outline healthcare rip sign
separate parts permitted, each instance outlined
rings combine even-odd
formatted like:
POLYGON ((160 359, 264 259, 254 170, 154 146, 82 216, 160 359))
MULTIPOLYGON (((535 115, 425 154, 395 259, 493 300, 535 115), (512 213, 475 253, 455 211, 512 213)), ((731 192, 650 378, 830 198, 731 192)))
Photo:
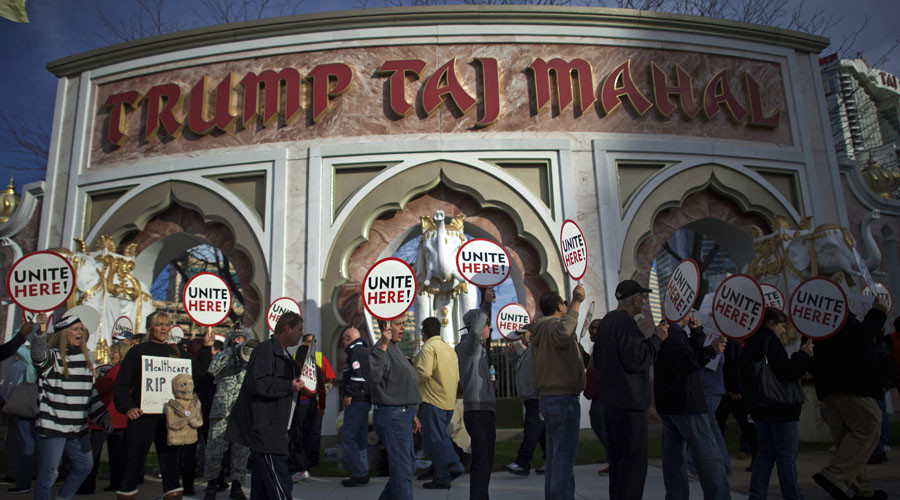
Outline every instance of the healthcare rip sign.
POLYGON ((166 403, 174 397, 171 386, 172 379, 177 375, 183 373, 192 375, 191 360, 174 357, 143 356, 141 370, 141 395, 140 408, 144 413, 153 414, 162 414, 166 403))

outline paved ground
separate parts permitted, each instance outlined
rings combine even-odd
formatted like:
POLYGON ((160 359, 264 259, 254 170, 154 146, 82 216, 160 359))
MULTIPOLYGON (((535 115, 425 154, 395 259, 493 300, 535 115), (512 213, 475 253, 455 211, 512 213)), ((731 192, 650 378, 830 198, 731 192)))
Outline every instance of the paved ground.
MULTIPOLYGON (((314 478, 308 482, 294 484, 293 498, 299 500, 350 500, 377 499, 386 481, 386 477, 373 478, 368 485, 354 488, 345 488, 340 485, 340 478, 314 478)), ((504 472, 492 474, 490 493, 493 499, 539 500, 543 498, 543 477, 534 475, 526 478, 520 478, 504 472)), ((805 500, 830 500, 828 496, 812 482, 811 476, 829 462, 830 455, 826 452, 803 452, 798 462, 801 486, 805 500)), ((608 476, 598 476, 598 465, 583 465, 575 467, 576 479, 576 497, 580 499, 608 499, 608 476)), ((868 466, 868 474, 877 487, 887 491, 889 498, 900 498, 900 451, 889 452, 890 461, 885 464, 868 466)), ((416 481, 415 498, 421 500, 452 499, 468 499, 469 475, 464 475, 453 482, 451 490, 426 490, 422 488, 422 481, 416 481)), ((748 461, 733 460, 734 474, 728 479, 733 491, 732 498, 738 500, 747 498, 750 477, 750 473, 745 471, 748 461)), ((649 469, 644 495, 647 500, 663 500, 665 496, 661 471, 658 460, 653 460, 649 469)), ((139 500, 151 500, 161 497, 159 481, 148 477, 139 496, 139 500)), ((781 499, 776 475, 774 471, 770 483, 769 499, 781 499)), ((77 496, 76 499, 110 500, 116 497, 111 493, 100 493, 90 496, 77 496)), ((702 500, 702 492, 698 482, 691 480, 691 499, 702 500)), ((0 487, 0 499, 31 498, 31 494, 18 496, 6 495, 7 484, 0 487)), ((198 481, 197 496, 188 498, 201 500, 204 492, 202 482, 198 481)), ((219 493, 218 500, 228 500, 228 491, 219 493)), ((104 486, 106 481, 99 480, 97 485, 104 486)), ((249 488, 245 485, 245 492, 249 494, 249 488)))

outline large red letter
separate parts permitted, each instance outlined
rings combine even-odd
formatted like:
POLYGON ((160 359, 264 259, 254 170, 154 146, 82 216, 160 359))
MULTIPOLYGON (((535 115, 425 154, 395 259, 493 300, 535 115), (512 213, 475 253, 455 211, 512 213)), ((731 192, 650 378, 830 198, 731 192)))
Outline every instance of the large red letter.
POLYGON ((344 63, 330 63, 316 66, 307 77, 312 81, 312 116, 314 124, 318 122, 330 108, 331 99, 340 95, 349 89, 353 79, 352 69, 344 63), (329 86, 332 79, 334 84, 329 91, 329 86))
POLYGON ((246 129, 259 112, 259 99, 258 95, 260 82, 264 85, 265 91, 263 119, 263 127, 268 126, 276 119, 279 111, 282 107, 281 94, 281 84, 285 87, 284 117, 285 123, 292 123, 297 117, 301 109, 300 98, 300 74, 295 68, 285 68, 277 73, 272 70, 266 70, 257 75, 251 71, 241 81, 244 88, 244 98, 242 120, 242 124, 246 129))
POLYGON ((421 60, 394 60, 387 61, 378 69, 377 73, 389 76, 388 83, 389 105, 392 112, 401 117, 407 116, 415 108, 406 101, 405 88, 406 76, 411 73, 417 80, 426 67, 426 63, 421 60))
POLYGON ((497 60, 494 58, 475 58, 475 61, 481 65, 482 83, 482 94, 483 116, 476 122, 476 126, 481 127, 486 127, 493 123, 498 119, 500 112, 499 77, 499 69, 497 60))
POLYGON ((459 82, 455 72, 456 60, 455 58, 442 66, 424 82, 422 99, 424 111, 429 115, 434 112, 441 103, 444 96, 448 95, 462 114, 466 114, 477 104, 476 100, 470 96, 459 82))
POLYGON ((639 115, 643 115, 648 110, 652 107, 652 103, 642 94, 635 84, 631 76, 630 65, 631 61, 630 59, 620 65, 611 72, 604 82, 601 89, 601 104, 605 113, 609 114, 621 104, 621 96, 626 97, 631 106, 639 115))
POLYGON ((181 89, 175 82, 152 87, 145 96, 147 103, 147 116, 144 137, 149 143, 157 136, 160 126, 172 137, 178 137, 183 127, 182 123, 175 116, 175 112, 180 111, 183 99, 181 89))
POLYGON ((753 126, 769 128, 776 128, 779 122, 781 109, 776 109, 774 113, 768 117, 764 116, 764 112, 760 92, 760 86, 746 71, 744 74, 745 85, 748 97, 750 112, 750 120, 747 126, 753 126))
POLYGON ((110 108, 110 117, 106 136, 108 141, 115 146, 121 146, 127 138, 125 131, 125 123, 126 113, 125 104, 134 109, 142 96, 136 91, 129 91, 109 96, 103 107, 110 108))
POLYGON ((188 129, 198 134, 207 134, 216 129, 224 131, 231 129, 238 118, 235 108, 236 100, 234 91, 235 77, 234 73, 229 73, 216 88, 216 97, 212 120, 207 118, 209 105, 208 100, 208 79, 205 74, 192 89, 190 93, 190 105, 187 123, 188 129))
POLYGON ((723 104, 728 111, 731 118, 736 122, 740 122, 747 116, 747 112, 740 104, 731 91, 727 81, 727 70, 722 70, 713 77, 706 86, 704 93, 704 104, 703 109, 705 117, 708 120, 715 116, 720 110, 719 106, 723 104))
POLYGON ((676 85, 672 87, 668 86, 667 77, 663 70, 653 62, 651 62, 651 70, 654 89, 654 101, 656 108, 667 119, 677 107, 670 101, 669 96, 673 95, 677 96, 680 109, 687 119, 695 117, 700 110, 694 100, 691 75, 678 64, 674 64, 676 75, 676 85))
POLYGON ((526 69, 532 72, 534 83, 536 99, 536 109, 539 113, 550 101, 550 75, 552 71, 556 79, 557 99, 560 113, 568 107, 573 101, 573 82, 571 76, 573 72, 577 73, 577 79, 579 90, 579 112, 582 113, 596 101, 592 76, 592 69, 589 63, 581 59, 575 59, 569 62, 559 58, 555 58, 547 62, 540 58, 536 58, 526 69))

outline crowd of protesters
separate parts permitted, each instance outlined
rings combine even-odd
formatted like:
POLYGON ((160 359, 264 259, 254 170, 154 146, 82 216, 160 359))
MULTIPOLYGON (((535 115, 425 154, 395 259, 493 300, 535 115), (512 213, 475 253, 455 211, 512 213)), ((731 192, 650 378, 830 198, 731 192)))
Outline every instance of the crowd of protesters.
MULTIPOLYGON (((900 333, 883 336, 887 307, 877 299, 862 322, 851 316, 838 333, 827 339, 805 342, 789 357, 785 336, 788 320, 782 311, 766 306, 761 329, 743 342, 708 337, 691 313, 675 323, 660 322, 647 337, 637 323, 651 290, 627 279, 615 288, 616 308, 589 324, 591 348, 586 351, 575 332, 586 290, 577 284, 568 300, 552 291, 539 298, 540 316, 522 329, 508 350, 524 412, 523 439, 515 460, 503 468, 513 475, 529 476, 538 443, 544 451, 544 495, 555 500, 574 499, 582 394, 590 400, 590 423, 607 451, 610 499, 642 499, 648 468, 648 411, 653 401, 662 423, 662 470, 667 499, 689 498, 688 470, 697 475, 705 499, 729 499, 731 464, 723 439, 725 419, 733 413, 752 457, 750 498, 765 499, 774 468, 783 499, 801 499, 798 474, 798 422, 804 398, 799 380, 811 373, 834 444, 834 458, 812 479, 835 500, 887 498, 866 477, 866 464, 884 462, 890 439, 883 436, 885 389, 896 382, 896 359, 900 349, 900 333)), ((90 333, 76 313, 64 314, 55 321, 41 313, 0 348, 0 358, 16 356, 4 400, 17 385, 40 387, 35 414, 17 416, 11 433, 16 441, 14 494, 32 491, 32 464, 38 463, 34 499, 47 500, 59 475, 64 477, 57 499, 95 492, 101 449, 106 445, 110 459, 107 490, 124 500, 137 498, 151 444, 156 446, 164 500, 192 493, 198 460, 206 482, 204 500, 212 500, 230 484, 230 499, 244 500, 248 468, 253 471, 249 485, 252 499, 290 499, 294 483, 308 480, 319 459, 322 416, 335 374, 297 313, 283 313, 268 340, 259 343, 254 331, 238 326, 224 337, 207 336, 189 343, 170 338, 170 314, 159 310, 146 318, 147 333, 141 342, 128 331, 110 347, 110 364, 95 367, 86 346, 90 333), (147 356, 189 360, 195 393, 182 404, 172 399, 163 414, 142 411, 142 367, 147 356), (300 371, 308 356, 315 356, 315 387, 306 387, 300 371), (194 439, 173 441, 173 421, 181 418, 194 439), (202 426, 187 408, 202 408, 202 426)), ((469 466, 469 499, 488 499, 496 438, 496 393, 486 343, 490 338, 493 288, 480 289, 479 305, 462 316, 464 332, 454 348, 441 339, 441 320, 431 317, 421 320, 423 344, 412 360, 397 347, 406 330, 403 318, 379 322, 379 339, 371 346, 354 326, 342 331, 343 363, 341 453, 350 471, 345 488, 370 483, 369 413, 390 474, 379 498, 397 500, 414 498, 417 433, 432 463, 425 489, 447 489, 469 466)))

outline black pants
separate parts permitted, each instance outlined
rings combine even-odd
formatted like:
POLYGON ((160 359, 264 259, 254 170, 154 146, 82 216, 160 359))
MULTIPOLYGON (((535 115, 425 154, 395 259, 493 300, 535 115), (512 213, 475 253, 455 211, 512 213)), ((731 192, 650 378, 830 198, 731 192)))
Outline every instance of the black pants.
POLYGON ((520 445, 515 463, 527 471, 531 468, 530 464, 537 446, 539 443, 546 459, 546 451, 545 426, 543 421, 540 416, 539 399, 530 399, 523 402, 525 409, 523 431, 523 439, 520 445))
POLYGON ((194 444, 186 445, 180 447, 179 456, 179 463, 183 485, 186 490, 193 491, 194 482, 196 475, 196 466, 197 444, 196 441, 194 444))
POLYGON ((610 500, 641 500, 643 493, 648 467, 648 428, 646 411, 623 411, 604 407, 604 415, 607 433, 607 450, 610 472, 609 496, 610 500))
POLYGON ((289 471, 293 473, 296 472, 306 471, 313 466, 309 458, 311 453, 311 431, 317 416, 317 401, 314 399, 301 399, 295 410, 294 417, 290 431, 290 437, 288 463, 289 471))
POLYGON ((464 423, 471 440, 472 458, 470 468, 470 500, 484 500, 489 498, 488 491, 493 464, 496 436, 495 411, 472 410, 464 412, 464 423))
POLYGON ((160 414, 149 415, 145 414, 136 420, 130 420, 125 434, 126 444, 126 454, 125 467, 119 492, 127 493, 137 490, 138 481, 141 477, 143 469, 151 444, 155 444, 162 478, 163 494, 179 488, 179 475, 178 458, 179 446, 168 446, 167 441, 165 419, 164 415, 160 414))
POLYGON ((110 479, 110 487, 118 491, 120 488, 125 466, 126 458, 126 452, 125 429, 114 429, 112 433, 107 436, 106 442, 110 467, 109 471, 110 479))
POLYGON ((292 482, 288 467, 288 455, 267 454, 251 451, 250 461, 253 472, 251 476, 251 490, 250 499, 255 500, 292 500, 292 482))
POLYGON ((742 439, 745 440, 750 448, 752 456, 756 456, 759 446, 755 426, 749 422, 746 407, 742 399, 732 399, 727 393, 722 399, 719 406, 716 411, 716 418, 723 437, 725 436, 726 422, 729 414, 733 414, 739 426, 742 439))

